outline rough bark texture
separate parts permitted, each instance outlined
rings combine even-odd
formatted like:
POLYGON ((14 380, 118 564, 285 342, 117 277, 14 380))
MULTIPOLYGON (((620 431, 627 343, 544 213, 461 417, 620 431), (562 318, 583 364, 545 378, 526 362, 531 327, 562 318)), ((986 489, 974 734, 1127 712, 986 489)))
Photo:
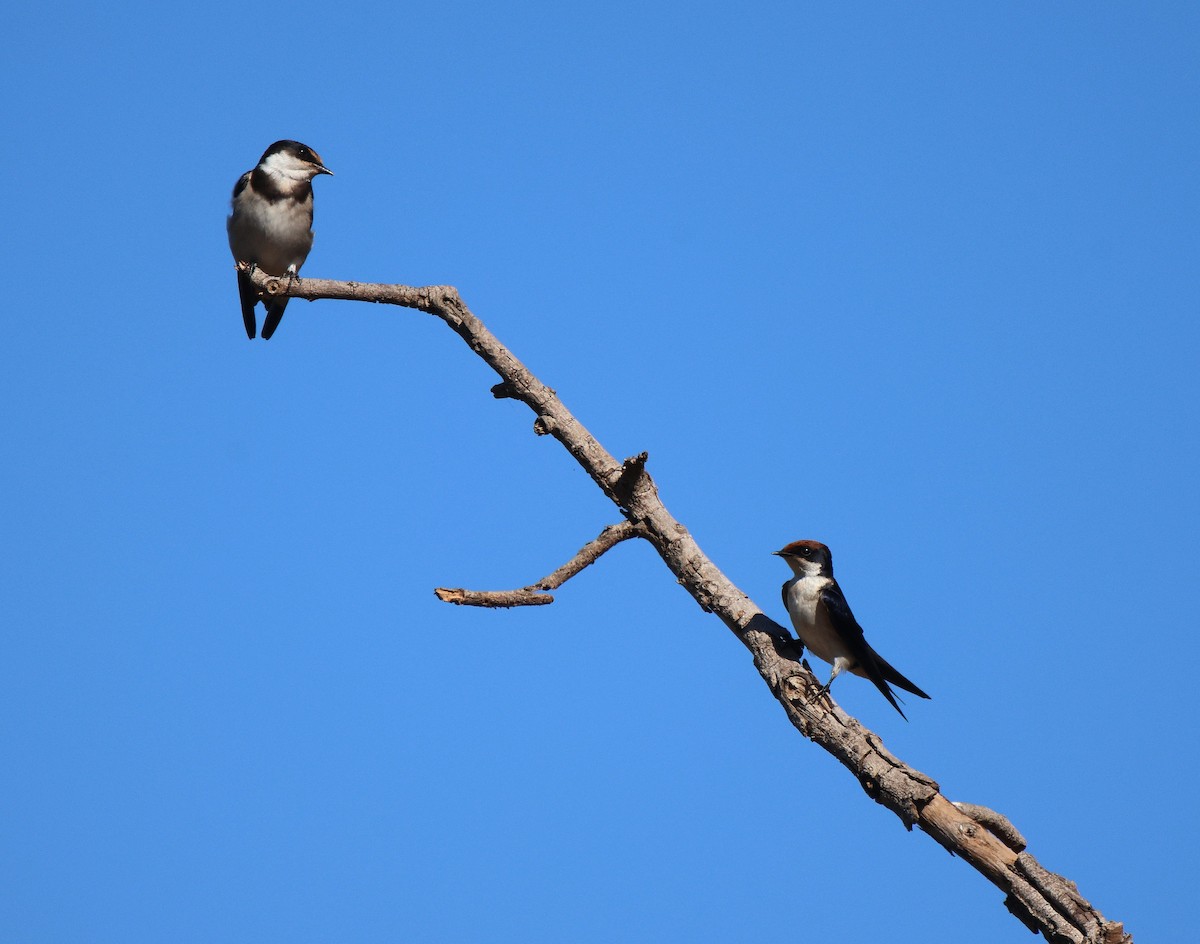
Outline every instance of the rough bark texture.
MULTIPOLYGON (((705 611, 717 615, 753 655, 755 667, 798 731, 836 757, 857 779, 867 795, 896 814, 908 829, 916 826, 972 866, 1005 893, 1005 906, 1026 925, 1056 944, 1121 944, 1132 941, 1120 922, 1108 922, 1067 879, 1046 870, 1024 850, 1025 840, 1002 815, 971 804, 956 805, 942 795, 936 782, 888 753, 879 737, 826 699, 813 697, 821 685, 800 661, 801 650, 787 631, 768 617, 716 567, 661 501, 655 483, 645 469, 646 454, 617 462, 566 408, 553 390, 543 384, 472 314, 453 287, 370 284, 304 278, 292 282, 255 271, 251 278, 263 294, 387 303, 426 311, 445 321, 502 378, 492 394, 521 400, 535 413, 534 432, 555 437, 621 511, 631 527, 619 539, 636 536, 649 540, 678 581, 705 611)), ((451 602, 506 606, 550 601, 542 584, 561 575, 556 587, 617 542, 602 535, 553 576, 521 590, 490 592, 439 589, 438 596, 451 602)))

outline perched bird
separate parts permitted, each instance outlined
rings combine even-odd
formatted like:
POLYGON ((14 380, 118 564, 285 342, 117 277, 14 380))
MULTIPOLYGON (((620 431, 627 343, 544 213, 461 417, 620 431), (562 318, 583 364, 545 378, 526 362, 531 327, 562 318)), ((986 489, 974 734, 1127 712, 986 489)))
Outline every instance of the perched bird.
MULTIPOLYGON (((274 143, 265 151, 256 167, 241 176, 233 190, 232 211, 227 221, 228 240, 235 261, 248 263, 272 275, 295 277, 312 247, 313 194, 311 182, 316 175, 332 174, 314 150, 294 140, 282 140, 274 143)), ((256 332, 255 306, 259 296, 246 272, 238 271, 238 286, 246 334, 252 340, 256 332)), ((269 339, 279 324, 289 299, 285 296, 265 301, 266 317, 263 324, 262 339, 269 339)))
POLYGON ((802 540, 788 544, 774 554, 783 558, 795 575, 782 586, 783 601, 801 642, 805 648, 832 665, 832 674, 820 692, 827 692, 834 679, 844 670, 869 679, 905 719, 890 685, 894 685, 917 696, 928 699, 928 695, 881 657, 867 642, 833 574, 831 552, 825 544, 810 540, 802 540))

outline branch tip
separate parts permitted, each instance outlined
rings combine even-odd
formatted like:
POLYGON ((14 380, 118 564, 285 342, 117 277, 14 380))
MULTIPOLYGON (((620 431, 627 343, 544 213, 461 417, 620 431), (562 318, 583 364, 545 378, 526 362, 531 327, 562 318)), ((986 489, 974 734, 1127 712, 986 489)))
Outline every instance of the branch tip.
POLYGON ((554 596, 532 588, 504 591, 474 591, 461 588, 439 588, 434 589, 435 595, 442 601, 454 604, 490 608, 508 608, 522 606, 546 605, 554 602, 554 596))

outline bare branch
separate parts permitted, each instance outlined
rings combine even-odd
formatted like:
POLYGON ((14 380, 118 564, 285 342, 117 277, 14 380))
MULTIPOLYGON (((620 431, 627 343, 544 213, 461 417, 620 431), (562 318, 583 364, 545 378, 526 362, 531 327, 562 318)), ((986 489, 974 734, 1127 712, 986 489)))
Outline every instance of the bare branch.
POLYGON ((442 601, 455 604, 495 608, 550 604, 555 598, 546 591, 555 589, 596 561, 602 555, 617 544, 630 538, 646 536, 638 525, 626 521, 606 527, 597 538, 592 540, 577 552, 571 559, 552 573, 539 581, 523 588, 506 591, 472 591, 459 588, 436 588, 435 593, 442 601))
POLYGON ((653 545, 669 569, 705 611, 715 613, 753 655, 755 667, 798 731, 833 755, 856 777, 867 795, 896 814, 909 829, 915 825, 972 866, 1006 894, 1005 905, 1030 928, 1041 932, 1049 941, 1088 944, 1132 944, 1120 922, 1109 922, 1079 895, 1073 883, 1042 868, 1029 853, 1015 851, 984 825, 945 798, 935 781, 899 760, 884 748, 881 739, 826 698, 814 699, 821 683, 799 663, 799 645, 744 594, 705 555, 688 532, 665 508, 642 455, 620 464, 565 407, 552 389, 541 383, 469 310, 454 288, 447 286, 416 287, 309 279, 289 281, 255 272, 250 276, 261 292, 309 299, 328 298, 393 304, 423 310, 445 321, 502 379, 492 393, 522 401, 536 414, 535 431, 555 437, 601 489, 653 545))
POLYGON ((598 536, 583 547, 567 562, 535 585, 538 589, 547 590, 555 589, 580 572, 617 544, 634 537, 647 537, 641 527, 628 521, 608 526, 598 536))
POLYGON ((474 591, 461 588, 446 588, 440 587, 435 589, 434 593, 441 601, 459 605, 465 605, 489 608, 508 608, 522 606, 545 605, 554 602, 554 596, 528 588, 523 588, 505 591, 474 591))

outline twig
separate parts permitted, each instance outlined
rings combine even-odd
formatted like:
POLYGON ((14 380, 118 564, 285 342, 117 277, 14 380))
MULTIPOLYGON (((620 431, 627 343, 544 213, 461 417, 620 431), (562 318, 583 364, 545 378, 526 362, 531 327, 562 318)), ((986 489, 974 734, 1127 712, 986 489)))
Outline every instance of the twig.
POLYGON ((436 588, 434 592, 441 601, 462 605, 496 608, 550 604, 555 598, 546 592, 557 588, 591 564, 615 545, 631 538, 646 536, 638 526, 626 521, 606 527, 597 538, 585 545, 568 561, 552 573, 533 584, 518 589, 505 591, 475 591, 458 588, 436 588))

